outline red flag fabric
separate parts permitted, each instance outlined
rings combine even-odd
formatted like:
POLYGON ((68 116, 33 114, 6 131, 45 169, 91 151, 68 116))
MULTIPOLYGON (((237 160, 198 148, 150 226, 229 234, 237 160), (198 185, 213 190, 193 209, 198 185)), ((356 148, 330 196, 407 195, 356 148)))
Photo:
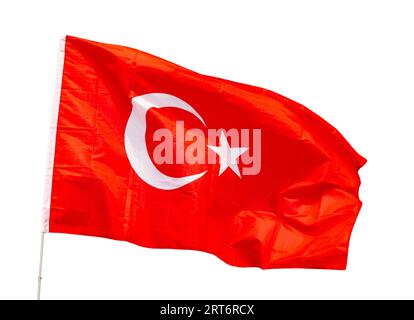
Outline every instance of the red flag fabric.
POLYGON ((51 153, 42 231, 96 236, 126 241, 146 247, 201 250, 215 255, 229 264, 242 267, 281 268, 317 268, 346 269, 349 240, 361 203, 358 197, 360 182, 358 170, 365 162, 335 128, 303 106, 278 94, 261 88, 203 75, 138 50, 66 36, 62 51, 64 58, 52 134, 51 153))

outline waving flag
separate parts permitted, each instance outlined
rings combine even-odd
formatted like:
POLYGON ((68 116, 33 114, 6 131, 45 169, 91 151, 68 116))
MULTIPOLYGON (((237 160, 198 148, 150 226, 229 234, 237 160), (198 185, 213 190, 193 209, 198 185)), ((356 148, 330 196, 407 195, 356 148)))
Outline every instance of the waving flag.
POLYGON ((264 268, 322 268, 345 269, 350 235, 361 205, 358 195, 360 180, 357 171, 365 162, 335 128, 303 106, 276 93, 260 88, 199 74, 149 54, 130 48, 100 43, 67 36, 62 49, 64 56, 52 133, 51 154, 42 231, 97 236, 126 241, 146 247, 202 250, 215 255, 231 265, 243 267, 254 266, 264 268))

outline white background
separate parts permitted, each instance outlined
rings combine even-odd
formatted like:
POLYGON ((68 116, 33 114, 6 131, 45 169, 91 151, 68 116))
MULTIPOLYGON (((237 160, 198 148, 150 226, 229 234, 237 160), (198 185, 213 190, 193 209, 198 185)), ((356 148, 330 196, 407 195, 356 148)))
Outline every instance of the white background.
POLYGON ((362 180, 361 197, 364 204, 352 235, 347 271, 242 269, 228 266, 213 256, 200 252, 145 249, 131 244, 98 238, 53 234, 46 235, 43 295, 44 299, 169 298, 262 299, 309 298, 414 298, 414 67, 414 6, 408 1, 208 1, 24 1, 0 1, 0 298, 35 298, 40 235, 40 221, 46 163, 48 132, 54 88, 59 38, 66 34, 134 47, 162 57, 199 72, 268 88, 304 104, 333 124, 369 162, 360 172, 362 180))

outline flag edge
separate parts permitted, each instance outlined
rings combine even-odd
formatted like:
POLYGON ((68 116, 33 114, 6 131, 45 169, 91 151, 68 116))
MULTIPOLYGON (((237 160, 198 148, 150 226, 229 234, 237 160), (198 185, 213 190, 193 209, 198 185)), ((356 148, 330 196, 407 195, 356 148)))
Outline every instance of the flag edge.
POLYGON ((62 84, 65 57, 66 35, 60 39, 58 54, 57 66, 53 105, 52 103, 51 117, 49 131, 49 140, 48 147, 47 164, 45 178, 44 200, 43 205, 41 225, 41 232, 45 233, 49 232, 50 209, 51 205, 51 200, 52 186, 55 152, 57 128, 62 84))

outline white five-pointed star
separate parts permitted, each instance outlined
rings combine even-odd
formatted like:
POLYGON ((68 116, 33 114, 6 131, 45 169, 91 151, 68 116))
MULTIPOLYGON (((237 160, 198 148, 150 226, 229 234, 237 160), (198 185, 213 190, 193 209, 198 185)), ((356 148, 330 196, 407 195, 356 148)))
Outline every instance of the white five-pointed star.
POLYGON ((238 165, 236 159, 249 149, 245 147, 238 148, 238 147, 231 148, 228 143, 227 139, 223 131, 221 131, 220 138, 220 143, 219 141, 220 146, 213 146, 207 145, 210 149, 219 155, 220 167, 219 176, 229 167, 232 171, 236 173, 239 178, 241 177, 238 165))

